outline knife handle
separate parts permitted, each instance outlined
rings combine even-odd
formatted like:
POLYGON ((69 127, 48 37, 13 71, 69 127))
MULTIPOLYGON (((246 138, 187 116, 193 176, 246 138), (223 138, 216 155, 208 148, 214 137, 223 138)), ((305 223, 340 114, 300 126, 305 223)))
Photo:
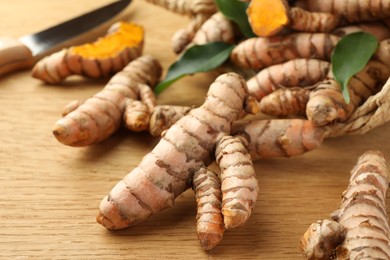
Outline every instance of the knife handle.
POLYGON ((18 40, 14 38, 10 37, 0 37, 0 76, 8 73, 14 71, 27 68, 32 67, 34 60, 33 56, 30 50, 22 43, 18 40))

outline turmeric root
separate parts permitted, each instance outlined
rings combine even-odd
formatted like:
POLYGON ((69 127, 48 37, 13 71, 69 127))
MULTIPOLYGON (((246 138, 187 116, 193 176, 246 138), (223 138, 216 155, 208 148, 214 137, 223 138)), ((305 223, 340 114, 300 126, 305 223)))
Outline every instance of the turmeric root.
POLYGON ((326 132, 321 128, 316 126, 310 121, 303 119, 271 119, 267 120, 257 120, 249 123, 245 121, 242 125, 236 124, 232 130, 232 134, 244 140, 250 153, 252 160, 257 160, 262 158, 281 157, 289 157, 299 155, 312 150, 321 145, 324 139, 326 132))
POLYGON ((194 36, 193 41, 192 39, 192 44, 200 45, 216 41, 220 41, 228 43, 234 43, 235 39, 234 30, 232 22, 227 19, 221 12, 218 12, 213 15, 206 21, 204 23, 199 29, 194 36))
POLYGON ((316 59, 294 59, 283 63, 274 65, 273 65, 263 69, 254 76, 247 80, 248 89, 251 95, 255 97, 259 102, 265 96, 280 88, 286 88, 298 86, 303 87, 308 87, 324 79, 328 73, 330 68, 330 64, 329 62, 316 59))
POLYGON ((157 82, 161 74, 162 69, 158 61, 150 56, 142 56, 131 62, 121 71, 112 77, 103 90, 85 101, 76 108, 61 119, 56 122, 53 133, 57 140, 64 144, 72 146, 87 146, 104 140, 117 130, 121 125, 126 108, 137 100, 141 99, 144 110, 147 114, 141 113, 135 118, 133 122, 126 121, 126 124, 135 126, 134 131, 140 125, 146 125, 145 128, 148 128, 149 116, 155 102, 151 97, 153 94, 151 88, 144 85, 154 86, 157 82))
POLYGON ((390 17, 389 0, 379 0, 374 2, 370 1, 363 1, 331 0, 327 1, 319 0, 312 0, 308 1, 306 0, 307 6, 307 10, 317 12, 324 12, 336 14, 340 15, 344 19, 349 22, 370 21, 374 21, 389 17, 390 17))
POLYGON ((54 84, 61 82, 67 77, 71 75, 80 75, 92 78, 100 78, 109 76, 125 67, 128 63, 141 55, 143 50, 144 34, 143 28, 135 24, 131 23, 120 22, 112 25, 105 37, 99 38, 95 43, 76 46, 62 50, 44 58, 35 65, 32 70, 32 76, 47 83, 54 84))
POLYGON ((193 39, 194 36, 199 29, 210 17, 210 15, 200 14, 198 14, 192 17, 190 22, 187 26, 186 28, 178 30, 172 37, 172 47, 173 51, 177 54, 180 54, 193 39))
POLYGON ((341 27, 339 27, 332 31, 331 33, 336 35, 340 37, 344 37, 344 36, 352 33, 361 31, 369 33, 376 37, 378 41, 382 41, 386 39, 390 38, 390 32, 389 28, 382 23, 380 22, 371 22, 369 23, 364 23, 349 25, 341 27))
POLYGON ((310 92, 311 90, 307 88, 302 88, 296 87, 294 88, 285 88, 279 89, 266 96, 260 101, 259 106, 261 112, 268 115, 273 116, 281 117, 292 116, 305 116, 306 110, 306 105, 309 99, 310 92))
POLYGON ((226 135, 218 141, 215 154, 217 162, 221 170, 222 186, 222 213, 224 217, 224 223, 226 228, 229 229, 241 226, 248 220, 257 199, 258 191, 258 186, 251 158, 243 143, 239 138, 226 135))
POLYGON ((203 167, 205 167, 213 161, 213 151, 218 140, 230 132, 231 123, 237 119, 242 112, 244 105, 244 101, 248 93, 244 79, 236 73, 230 73, 219 76, 210 86, 205 103, 201 106, 192 110, 168 129, 160 141, 152 151, 143 158, 139 165, 120 181, 116 185, 109 194, 102 201, 100 205, 100 211, 97 217, 97 221, 108 229, 121 229, 135 224, 164 209, 172 206, 176 197, 189 188, 188 181, 192 178, 194 173, 203 167))
POLYGON ((339 37, 331 34, 319 33, 293 33, 285 36, 263 37, 250 38, 239 43, 232 51, 230 58, 232 62, 238 66, 245 68, 260 69, 272 65, 281 63, 298 58, 311 58, 329 61, 333 49, 339 40, 339 37))
POLYGON ((150 118, 149 131, 152 136, 161 136, 161 134, 175 123, 181 118, 190 112, 192 108, 190 107, 180 106, 162 105, 160 106, 156 106, 150 118))
POLYGON ((317 125, 325 125, 335 121, 343 121, 347 119, 357 107, 363 103, 368 97, 378 92, 390 75, 389 67, 378 61, 372 60, 367 63, 364 69, 352 77, 349 82, 348 87, 350 94, 350 102, 347 104, 344 99, 339 84, 334 80, 331 72, 329 73, 328 78, 316 85, 316 87, 311 91, 309 100, 306 107, 306 114, 309 120, 313 121, 317 125))
POLYGON ((220 243, 223 237, 223 234, 225 230, 221 209, 222 199, 221 184, 218 175, 214 172, 206 168, 202 168, 195 173, 193 179, 193 188, 195 193, 197 205, 197 235, 203 249, 206 250, 210 250, 220 243))
POLYGON ((390 230, 385 207, 387 189, 389 185, 388 172, 385 159, 382 153, 378 151, 368 151, 359 157, 357 163, 351 172, 351 176, 349 184, 347 188, 343 193, 343 198, 339 209, 331 214, 332 219, 341 226, 337 230, 343 229, 341 238, 336 234, 331 232, 325 237, 320 237, 325 233, 317 232, 312 232, 312 225, 305 233, 301 241, 302 250, 308 259, 329 259, 325 257, 321 258, 313 256, 321 255, 328 256, 336 252, 337 259, 390 259, 390 230), (332 245, 326 252, 317 252, 320 247, 318 241, 332 245), (333 240, 337 237, 337 241, 333 240))
POLYGON ((146 1, 151 3, 162 7, 170 11, 180 14, 190 15, 201 14, 212 14, 216 12, 217 8, 213 0, 146 0, 146 1))
POLYGON ((288 4, 285 0, 252 0, 247 10, 248 17, 251 27, 256 35, 264 37, 269 37, 277 34, 287 27, 298 31, 309 32, 328 32, 334 29, 339 24, 339 16, 335 14, 329 13, 309 12, 297 7, 290 8, 288 4))

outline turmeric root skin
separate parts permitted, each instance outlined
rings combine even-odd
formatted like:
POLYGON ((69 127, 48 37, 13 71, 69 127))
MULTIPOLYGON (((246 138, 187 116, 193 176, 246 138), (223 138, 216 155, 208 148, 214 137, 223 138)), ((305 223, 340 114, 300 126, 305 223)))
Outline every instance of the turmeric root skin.
POLYGON ((339 37, 330 34, 322 33, 293 33, 285 36, 261 37, 252 38, 245 40, 240 43, 233 49, 230 57, 232 62, 238 66, 244 68, 261 69, 272 65, 281 63, 298 58, 311 58, 329 61, 333 49, 339 40, 339 37))
POLYGON ((254 207, 258 194, 258 184, 256 178, 256 174, 252 162, 251 157, 245 147, 240 138, 226 135, 217 143, 216 151, 215 153, 217 162, 221 170, 222 186, 222 212, 226 229, 232 229, 244 225, 250 216, 254 207))
POLYGON ((218 175, 214 172, 205 168, 202 168, 194 174, 193 181, 193 188, 195 193, 197 205, 197 230, 198 238, 204 250, 210 250, 220 243, 223 237, 224 230, 225 230, 221 208, 222 193, 220 187, 221 184, 218 175))

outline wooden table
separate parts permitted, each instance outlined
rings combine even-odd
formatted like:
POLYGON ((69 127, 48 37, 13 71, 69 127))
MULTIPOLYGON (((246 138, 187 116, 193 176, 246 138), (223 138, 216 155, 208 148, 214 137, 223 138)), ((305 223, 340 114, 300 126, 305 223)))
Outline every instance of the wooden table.
MULTIPOLYGON (((54 122, 60 118, 61 108, 71 100, 87 98, 100 90, 105 82, 74 78, 61 85, 47 86, 30 76, 30 71, 26 70, 1 77, 0 83, 0 259, 225 259, 303 259, 298 248, 300 237, 309 225, 318 219, 325 218, 339 206, 341 193, 347 185, 349 174, 358 156, 368 149, 379 149, 390 157, 389 124, 380 127, 363 136, 348 136, 326 140, 321 147, 305 155, 291 158, 270 159, 255 162, 260 188, 260 192, 254 213, 246 225, 240 228, 226 232, 220 245, 207 254, 202 250, 196 237, 195 222, 195 204, 193 192, 189 190, 178 198, 174 207, 163 212, 132 228, 111 233, 94 221, 100 201, 111 189, 115 183, 137 165, 141 159, 158 141, 145 133, 137 134, 122 130, 104 142, 90 147, 80 148, 67 147, 56 141, 51 132, 54 122)), ((23 36, 110 2, 105 0, 59 1, 33 0, 0 0, 0 35, 23 36)), ((170 38, 174 32, 188 23, 187 18, 169 12, 140 0, 135 0, 124 12, 113 20, 131 20, 143 25, 146 30, 145 52, 158 58, 166 69, 175 59, 171 46, 170 38)), ((179 81, 159 96, 159 104, 200 105, 212 79, 209 74, 199 74, 179 81)), ((108 25, 104 25, 91 32, 88 36, 91 40, 104 33, 108 25)))

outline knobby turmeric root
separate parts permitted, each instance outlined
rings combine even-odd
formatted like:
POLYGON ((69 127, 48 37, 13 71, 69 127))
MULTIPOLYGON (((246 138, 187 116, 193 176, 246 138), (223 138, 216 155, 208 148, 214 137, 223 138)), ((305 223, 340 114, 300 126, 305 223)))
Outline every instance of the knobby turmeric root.
POLYGON ((134 131, 140 131, 149 128, 149 116, 154 107, 155 103, 154 94, 150 86, 154 86, 160 78, 162 68, 158 61, 150 56, 146 55, 138 58, 130 63, 121 71, 114 75, 101 92, 82 102, 75 101, 67 106, 64 117, 56 122, 53 133, 57 140, 64 144, 72 146, 85 146, 97 143, 105 139, 118 130, 121 125, 124 117, 126 125, 134 131))
POLYGON ((337 36, 331 34, 321 33, 293 33, 284 36, 260 37, 251 38, 243 41, 236 46, 232 51, 230 58, 233 63, 240 67, 256 69, 261 69, 272 65, 281 63, 298 58, 304 58, 308 59, 312 58, 329 61, 333 50, 340 38, 337 36))
POLYGON ((193 183, 193 189, 195 193, 197 205, 197 234, 201 245, 204 250, 210 250, 221 242, 225 228, 223 220, 223 216, 221 211, 222 199, 221 184, 218 175, 214 172, 206 168, 202 168, 196 172, 195 172, 192 183, 193 183))
POLYGON ((374 59, 368 62, 366 66, 359 72, 352 77, 349 82, 348 87, 350 95, 350 101, 347 105, 343 96, 339 85, 335 80, 331 71, 327 77, 328 78, 316 85, 316 87, 311 92, 306 108, 306 114, 309 120, 313 121, 317 125, 325 125, 335 121, 345 121, 353 112, 357 107, 363 103, 366 99, 380 90, 384 83, 390 77, 390 67, 374 59))
POLYGON ((39 61, 32 69, 32 76, 47 83, 54 84, 61 82, 67 77, 71 75, 80 75, 92 78, 101 78, 110 76, 114 73, 119 71, 127 65, 131 61, 138 57, 142 54, 144 39, 144 32, 142 27, 133 23, 118 22, 112 25, 108 31, 107 35, 98 39, 96 42, 77 46, 62 50, 46 57, 39 61))
POLYGON ((248 93, 244 79, 236 73, 228 73, 218 77, 209 89, 205 103, 201 106, 192 110, 168 129, 154 149, 142 159, 139 165, 120 181, 116 185, 109 194, 101 202, 97 221, 108 229, 121 229, 135 224, 164 209, 172 206, 176 197, 189 188, 189 181, 195 172, 213 162, 213 153, 215 146, 221 138, 230 132, 231 124, 243 113, 244 103, 248 93))
POLYGON ((324 79, 328 73, 330 68, 330 64, 329 62, 316 59, 301 59, 297 58, 280 64, 273 65, 263 69, 254 76, 247 80, 248 90, 252 96, 256 97, 257 101, 261 101, 262 98, 280 88, 298 87, 308 87, 324 79))
POLYGON ((290 8, 288 4, 285 0, 251 0, 247 10, 248 18, 253 31, 257 36, 268 37, 273 36, 281 32, 286 27, 299 31, 308 32, 328 32, 334 29, 339 24, 339 16, 331 13, 310 12, 298 7, 294 7, 290 8))
POLYGON ((220 11, 214 14, 206 21, 204 23, 195 34, 191 44, 201 45, 204 44, 217 41, 220 41, 228 43, 235 43, 235 37, 234 30, 232 22, 225 17, 220 11))
MULTIPOLYGON (((309 259, 326 259, 335 252, 337 259, 390 259, 390 230, 386 210, 386 194, 389 186, 388 171, 385 159, 382 153, 378 151, 368 151, 359 157, 357 163, 351 172, 351 176, 349 184, 347 188, 343 193, 343 198, 339 209, 331 214, 333 220, 332 225, 336 227, 328 232, 317 232, 319 229, 314 229, 315 225, 310 226, 301 240, 302 252, 309 259), (320 246, 327 243, 328 247, 320 246)), ((322 221, 322 223, 328 223, 331 221, 322 221)))

